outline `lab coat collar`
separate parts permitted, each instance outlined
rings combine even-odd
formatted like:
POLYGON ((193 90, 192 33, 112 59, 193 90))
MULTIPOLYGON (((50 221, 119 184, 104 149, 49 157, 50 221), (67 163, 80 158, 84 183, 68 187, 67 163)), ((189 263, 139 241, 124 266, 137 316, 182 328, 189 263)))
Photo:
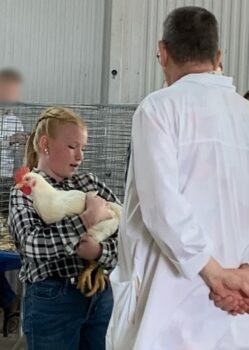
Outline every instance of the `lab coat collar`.
POLYGON ((217 87, 218 86, 224 87, 227 88, 234 90, 236 89, 234 85, 233 84, 233 78, 231 77, 226 76, 217 74, 210 72, 211 73, 206 72, 208 73, 192 73, 184 76, 178 80, 173 84, 171 85, 177 84, 181 84, 182 82, 186 82, 201 83, 213 85, 217 87))

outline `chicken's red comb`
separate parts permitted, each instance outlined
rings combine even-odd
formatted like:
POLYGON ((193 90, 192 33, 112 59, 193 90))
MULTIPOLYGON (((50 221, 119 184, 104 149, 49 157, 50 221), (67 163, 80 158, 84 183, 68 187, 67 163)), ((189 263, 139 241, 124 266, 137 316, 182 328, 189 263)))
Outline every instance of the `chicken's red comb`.
POLYGON ((30 172, 30 169, 26 166, 22 166, 22 167, 18 169, 15 173, 14 179, 16 184, 21 182, 23 178, 23 176, 29 172, 30 172))

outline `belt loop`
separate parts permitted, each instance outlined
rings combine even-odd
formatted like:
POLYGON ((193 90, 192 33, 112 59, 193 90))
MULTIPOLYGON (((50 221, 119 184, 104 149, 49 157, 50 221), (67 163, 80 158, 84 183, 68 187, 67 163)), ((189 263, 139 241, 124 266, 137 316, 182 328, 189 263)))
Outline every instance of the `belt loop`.
POLYGON ((68 278, 66 278, 63 284, 63 289, 62 290, 64 295, 67 294, 69 288, 68 288, 70 285, 70 279, 68 278))

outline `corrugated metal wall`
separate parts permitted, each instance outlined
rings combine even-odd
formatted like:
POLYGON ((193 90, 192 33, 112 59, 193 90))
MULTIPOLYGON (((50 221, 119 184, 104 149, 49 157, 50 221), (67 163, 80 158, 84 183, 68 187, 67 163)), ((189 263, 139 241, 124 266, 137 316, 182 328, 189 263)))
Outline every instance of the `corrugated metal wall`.
POLYGON ((225 69, 225 73, 234 77, 235 84, 238 86, 238 91, 243 94, 249 87, 249 28, 248 24, 249 10, 249 0, 125 0, 114 0, 112 11, 111 52, 111 59, 110 64, 111 70, 116 69, 118 73, 114 79, 110 76, 109 91, 109 101, 113 103, 126 102, 134 103, 138 102, 146 95, 150 92, 161 87, 163 80, 163 75, 160 66, 156 60, 157 43, 162 35, 162 24, 167 14, 174 8, 189 5, 201 6, 207 8, 215 14, 220 24, 220 40, 223 57, 222 61, 225 69))
POLYGON ((161 68, 156 59, 157 43, 162 35, 162 24, 165 17, 171 10, 177 7, 187 5, 203 6, 214 12, 220 24, 221 46, 223 53, 223 62, 226 73, 234 77, 240 93, 244 93, 249 87, 248 65, 249 59, 249 28, 247 19, 249 15, 249 0, 0 0, 0 67, 13 66, 18 67, 25 76, 24 95, 23 100, 28 102, 51 103, 137 103, 151 91, 160 88, 163 82, 163 76, 161 68), (118 71, 116 77, 111 74, 112 70, 118 71))
POLYGON ((68 103, 96 103, 100 102, 101 89, 102 53, 104 14, 105 2, 100 0, 0 0, 0 68, 7 67, 16 67, 23 73, 25 80, 23 101, 49 103, 61 102, 68 103))

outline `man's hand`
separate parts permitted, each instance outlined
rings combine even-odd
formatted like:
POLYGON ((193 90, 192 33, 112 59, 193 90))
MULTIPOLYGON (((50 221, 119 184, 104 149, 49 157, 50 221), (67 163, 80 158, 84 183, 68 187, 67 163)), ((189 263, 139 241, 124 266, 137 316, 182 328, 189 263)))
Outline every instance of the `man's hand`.
POLYGON ((209 296, 211 300, 213 300, 215 305, 224 311, 226 311, 235 316, 239 314, 249 313, 249 298, 238 292, 237 291, 238 295, 233 291, 230 296, 223 298, 219 295, 211 291, 209 296), (240 299, 241 295, 243 297, 241 301, 240 299))
POLYGON ((201 276, 210 288, 210 297, 214 302, 216 306, 224 310, 229 312, 234 315, 238 313, 243 314, 241 313, 249 312, 249 272, 248 268, 234 269, 225 269, 220 266, 212 257, 200 273, 201 276))
MULTIPOLYGON (((219 295, 211 291, 210 294, 210 299, 214 301, 215 305, 220 308, 227 311, 233 315, 248 313, 249 313, 249 298, 243 293, 234 291, 232 292, 234 293, 227 297, 223 298, 219 295), (242 296, 242 301, 238 302, 238 298, 241 298, 242 296)), ((239 268, 240 270, 244 270, 248 275, 249 273, 249 265, 247 264, 241 264, 239 268)))
POLYGON ((23 132, 19 132, 14 134, 9 137, 9 141, 10 145, 16 144, 19 143, 21 145, 25 145, 27 140, 29 136, 28 134, 23 132))
POLYGON ((79 257, 84 259, 87 260, 98 260, 102 254, 102 246, 90 236, 85 235, 81 240, 77 248, 76 249, 76 253, 79 257))

